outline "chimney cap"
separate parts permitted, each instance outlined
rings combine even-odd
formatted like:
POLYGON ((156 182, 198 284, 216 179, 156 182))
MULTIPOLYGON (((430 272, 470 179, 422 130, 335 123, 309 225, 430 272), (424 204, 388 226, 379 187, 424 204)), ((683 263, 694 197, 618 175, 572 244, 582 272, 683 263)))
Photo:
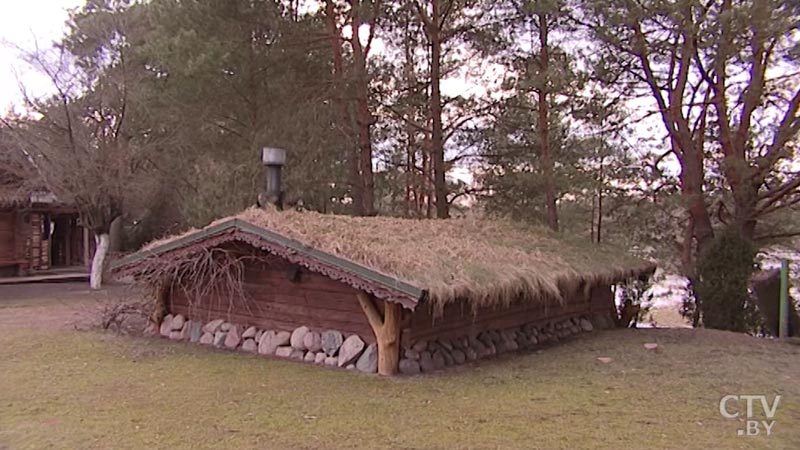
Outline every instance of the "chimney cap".
POLYGON ((286 150, 280 148, 270 147, 262 147, 262 164, 269 166, 281 166, 285 165, 286 161, 286 150))

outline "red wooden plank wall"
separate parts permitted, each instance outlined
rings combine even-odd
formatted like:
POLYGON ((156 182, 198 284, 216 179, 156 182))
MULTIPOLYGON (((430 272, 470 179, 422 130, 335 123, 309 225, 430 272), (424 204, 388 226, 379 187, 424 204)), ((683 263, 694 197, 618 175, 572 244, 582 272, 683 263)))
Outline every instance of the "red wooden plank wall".
POLYGON ((178 288, 172 294, 169 308, 171 312, 183 314, 190 318, 206 321, 221 318, 243 325, 254 325, 262 329, 283 330, 290 331, 302 325, 320 331, 335 329, 347 334, 357 334, 367 342, 374 342, 375 338, 370 326, 356 298, 356 290, 350 286, 295 266, 277 257, 269 257, 267 263, 249 264, 245 273, 244 286, 249 298, 248 300, 221 298, 217 295, 200 299, 191 304, 182 289, 178 288), (292 273, 300 269, 299 278, 292 282, 292 273))
POLYGON ((553 300, 540 302, 521 302, 513 303, 506 307, 489 307, 479 308, 477 313, 473 313, 471 306, 464 303, 449 304, 444 309, 443 313, 439 314, 430 307, 420 307, 412 314, 409 327, 403 330, 402 338, 405 346, 418 341, 465 336, 487 330, 510 328, 533 322, 544 322, 581 315, 586 315, 613 307, 613 303, 609 303, 611 294, 608 286, 597 286, 588 297, 582 291, 562 303, 553 300), (608 297, 603 293, 609 291, 608 297))
POLYGON ((12 212, 0 212, 0 261, 12 261, 17 259, 16 254, 15 225, 15 214, 12 212))

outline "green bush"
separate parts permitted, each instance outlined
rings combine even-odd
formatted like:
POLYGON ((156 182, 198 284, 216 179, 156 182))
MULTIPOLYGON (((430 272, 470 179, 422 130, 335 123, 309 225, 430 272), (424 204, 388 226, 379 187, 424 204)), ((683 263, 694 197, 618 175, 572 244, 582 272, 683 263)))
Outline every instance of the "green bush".
POLYGON ((734 230, 726 230, 717 235, 708 248, 698 257, 696 277, 693 283, 695 302, 700 322, 703 327, 741 332, 754 332, 758 324, 754 301, 751 300, 748 287, 750 278, 755 268, 754 260, 757 250, 751 242, 743 238, 734 230))

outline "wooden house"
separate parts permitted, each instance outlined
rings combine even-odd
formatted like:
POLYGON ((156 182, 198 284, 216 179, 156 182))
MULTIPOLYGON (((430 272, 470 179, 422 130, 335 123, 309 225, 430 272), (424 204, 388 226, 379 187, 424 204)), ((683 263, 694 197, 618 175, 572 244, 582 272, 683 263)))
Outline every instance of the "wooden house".
POLYGON ((20 190, 0 187, 0 276, 22 275, 62 268, 85 266, 90 259, 91 244, 88 231, 80 225, 79 215, 75 207, 60 202, 51 194, 42 192, 36 193, 20 192, 20 190))
POLYGON ((386 374, 423 372, 503 352, 545 345, 600 325, 610 326, 616 313, 611 286, 632 277, 650 276, 655 266, 608 247, 564 239, 546 230, 499 221, 473 219, 417 220, 377 217, 364 218, 253 208, 200 229, 151 243, 138 252, 118 260, 113 267, 117 274, 132 276, 156 288, 159 309, 154 320, 164 336, 249 351, 386 374))

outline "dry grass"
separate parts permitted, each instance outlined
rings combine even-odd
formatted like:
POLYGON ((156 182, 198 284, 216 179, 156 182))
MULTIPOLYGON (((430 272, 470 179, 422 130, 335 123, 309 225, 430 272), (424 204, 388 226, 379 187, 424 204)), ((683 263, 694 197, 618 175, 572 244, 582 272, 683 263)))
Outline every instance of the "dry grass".
MULTIPOLYGON (((344 258, 402 280, 429 292, 431 302, 440 306, 458 299, 469 299, 476 307, 510 302, 520 298, 534 300, 545 298, 560 299, 578 289, 625 279, 651 270, 653 266, 616 249, 555 234, 546 229, 498 220, 475 219, 423 220, 376 217, 367 218, 292 211, 281 212, 251 208, 233 217, 291 238, 322 251, 344 258)), ((195 230, 151 243, 143 249, 152 250, 163 244, 195 232, 195 230)))
POLYGON ((0 334, 0 448, 163 449, 239 448, 284 449, 621 449, 777 449, 800 448, 800 383, 800 347, 763 342, 726 333, 701 330, 621 330, 588 336, 537 353, 492 360, 424 378, 386 379, 164 341, 65 330, 34 333, 31 329, 0 334), (749 438, 736 436, 742 422, 722 418, 717 408, 723 394, 783 394, 772 436, 749 438), (656 341, 664 350, 657 354, 643 350, 642 343, 656 341), (597 356, 612 357, 610 365, 597 362, 597 356))
POLYGON ((117 288, 94 294, 81 285, 0 286, 0 449, 212 449, 483 449, 800 449, 800 346, 710 330, 617 330, 587 334, 539 352, 509 355, 423 377, 386 379, 170 341, 74 330, 71 322, 97 301, 128 298, 128 292, 117 288), (736 435, 743 423, 720 417, 719 398, 728 394, 782 395, 772 436, 742 437, 736 435), (662 350, 657 354, 643 348, 645 342, 657 342, 662 350), (609 365, 598 362, 598 356, 613 358, 609 365))

